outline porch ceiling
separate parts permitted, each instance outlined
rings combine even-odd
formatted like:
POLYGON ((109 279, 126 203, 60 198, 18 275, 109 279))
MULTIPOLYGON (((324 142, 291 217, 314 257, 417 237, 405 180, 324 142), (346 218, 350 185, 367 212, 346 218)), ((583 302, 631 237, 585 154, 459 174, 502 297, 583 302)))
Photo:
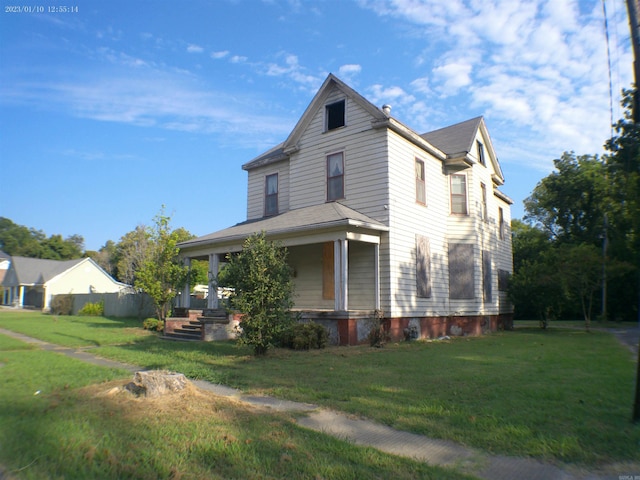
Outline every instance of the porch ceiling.
POLYGON ((276 216, 240 223, 236 225, 195 239, 180 243, 179 246, 184 253, 215 247, 231 247, 235 245, 241 245, 245 239, 255 233, 264 231, 268 237, 281 240, 328 231, 337 231, 367 233, 375 235, 390 230, 387 226, 359 212, 337 202, 333 202, 314 206, 292 210, 276 216))

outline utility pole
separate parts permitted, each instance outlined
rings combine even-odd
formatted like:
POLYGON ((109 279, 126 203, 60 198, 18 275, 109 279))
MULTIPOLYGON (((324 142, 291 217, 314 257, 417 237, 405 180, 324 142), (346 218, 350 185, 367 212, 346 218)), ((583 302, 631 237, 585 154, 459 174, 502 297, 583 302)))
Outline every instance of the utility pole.
MULTIPOLYGON (((639 16, 640 8, 640 0, 626 0, 630 26, 634 59, 634 78, 633 119, 636 124, 640 123, 640 102, 638 85, 640 80, 640 20, 639 16)), ((635 423, 640 422, 640 343, 639 341, 638 352, 638 360, 636 380, 636 384, 635 399, 632 420, 635 423)), ((640 326, 640 307, 638 314, 639 318, 639 328, 640 326)), ((640 306, 640 297, 639 299, 639 308, 640 306)))

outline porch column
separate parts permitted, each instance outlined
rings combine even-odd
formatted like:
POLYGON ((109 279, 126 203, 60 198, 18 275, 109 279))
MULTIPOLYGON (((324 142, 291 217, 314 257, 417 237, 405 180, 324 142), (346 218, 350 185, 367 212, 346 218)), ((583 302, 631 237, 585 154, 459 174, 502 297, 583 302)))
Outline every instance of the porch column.
POLYGON ((219 270, 219 258, 218 254, 209 254, 209 270, 208 275, 209 281, 208 288, 207 305, 209 309, 217 309, 219 305, 217 288, 218 286, 217 277, 219 270))
POLYGON ((25 291, 24 286, 20 285, 18 288, 19 293, 18 298, 19 296, 19 307, 23 307, 24 305, 24 297, 25 291))
POLYGON ((375 309, 380 311, 380 287, 379 264, 379 244, 375 243, 374 246, 374 277, 375 299, 375 309))
MULTIPOLYGON (((181 307, 188 308, 190 307, 190 283, 188 279, 182 292, 181 307)), ((190 274, 191 270, 191 259, 192 258, 188 257, 184 259, 185 266, 187 266, 190 274)))
POLYGON ((345 239, 334 240, 334 289, 335 296, 334 309, 337 311, 344 311, 348 310, 348 241, 345 239))

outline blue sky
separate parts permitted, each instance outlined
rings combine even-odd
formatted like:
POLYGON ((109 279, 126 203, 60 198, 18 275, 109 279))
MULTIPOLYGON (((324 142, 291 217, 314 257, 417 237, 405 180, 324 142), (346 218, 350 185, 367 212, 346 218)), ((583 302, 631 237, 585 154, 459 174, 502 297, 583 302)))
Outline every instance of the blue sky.
MULTIPOLYGON (((602 145, 612 133, 607 51, 602 0, 404 0, 382 1, 222 0, 212 1, 74 0, 68 12, 51 12, 48 7, 66 3, 43 0, 36 3, 42 11, 0 12, 0 214, 19 224, 43 230, 46 234, 83 235, 87 249, 97 250, 108 240, 117 240, 140 224, 150 224, 164 203, 174 225, 201 236, 246 219, 246 174, 240 166, 286 138, 328 73, 332 72, 375 104, 392 104, 392 115, 421 134, 483 114, 507 180, 502 190, 516 201, 511 212, 516 219, 523 216, 522 200, 530 194, 537 182, 552 171, 552 161, 566 151, 587 154, 602 154, 602 145)), ((632 54, 624 0, 606 0, 613 92, 613 120, 620 119, 619 92, 632 84, 632 54)))

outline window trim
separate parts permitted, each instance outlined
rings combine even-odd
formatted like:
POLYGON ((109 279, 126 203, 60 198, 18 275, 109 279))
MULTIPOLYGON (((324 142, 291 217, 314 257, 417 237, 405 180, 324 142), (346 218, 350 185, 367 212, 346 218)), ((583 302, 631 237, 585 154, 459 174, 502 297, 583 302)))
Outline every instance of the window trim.
POLYGON ((451 215, 464 216, 469 216, 468 199, 467 178, 466 174, 462 173, 450 174, 450 211, 451 215), (463 179, 464 185, 464 194, 454 194, 453 187, 453 182, 454 178, 459 178, 463 179), (458 212, 454 211, 454 197, 458 198, 463 197, 465 201, 461 204, 464 205, 464 212, 458 212))
POLYGON ((488 210, 487 187, 485 183, 481 181, 480 185, 481 193, 481 202, 482 200, 481 207, 481 216, 483 221, 488 222, 488 210))
POLYGON ((267 217, 277 215, 279 212, 279 200, 278 196, 279 192, 279 177, 277 171, 276 173, 265 175, 265 184, 264 191, 265 195, 264 200, 264 216, 267 217), (269 179, 275 177, 276 183, 276 192, 270 195, 268 192, 269 179), (275 211, 273 212, 268 211, 268 201, 269 197, 275 197, 275 211))
POLYGON ((345 198, 345 156, 344 151, 338 151, 326 155, 326 201, 331 202, 337 201, 345 198), (331 175, 330 168, 330 158, 335 156, 340 154, 342 161, 342 171, 341 175, 331 175), (334 198, 330 198, 330 180, 339 178, 341 177, 342 188, 341 195, 334 198))
POLYGON ((415 178, 415 186, 416 196, 415 194, 416 203, 426 206, 427 205, 426 192, 426 177, 425 162, 422 160, 416 157, 414 162, 415 178), (418 165, 422 166, 421 167, 421 171, 422 175, 421 178, 418 174, 418 165), (422 198, 419 198, 420 189, 419 185, 423 186, 421 187, 422 198))
POLYGON ((325 132, 333 131, 345 127, 347 123, 347 105, 346 98, 341 99, 325 105, 324 133, 325 132), (339 104, 342 104, 342 124, 334 127, 330 128, 329 124, 329 120, 331 108, 339 104))

